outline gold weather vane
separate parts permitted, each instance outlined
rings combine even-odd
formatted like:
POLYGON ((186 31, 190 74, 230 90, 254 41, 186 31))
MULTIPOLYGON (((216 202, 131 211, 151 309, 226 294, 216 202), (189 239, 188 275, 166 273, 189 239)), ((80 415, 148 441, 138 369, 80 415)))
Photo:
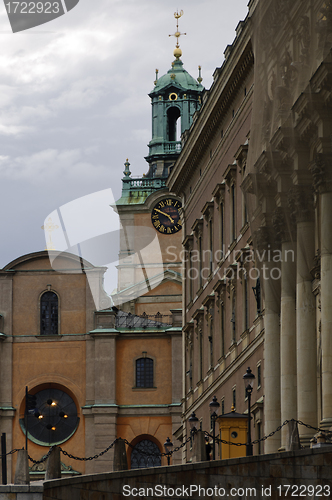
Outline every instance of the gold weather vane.
POLYGON ((41 230, 42 228, 47 234, 48 232, 48 241, 47 241, 45 250, 55 250, 55 248, 52 241, 52 232, 59 228, 59 226, 53 223, 52 219, 50 218, 49 217, 45 225, 41 226, 41 230))
POLYGON ((182 54, 182 50, 180 48, 179 43, 179 39, 181 35, 186 35, 186 33, 183 33, 179 32, 179 18, 182 17, 183 13, 183 10, 181 10, 180 13, 178 11, 174 13, 174 16, 177 21, 176 28, 176 33, 173 34, 168 36, 175 36, 176 38, 176 48, 174 51, 174 56, 178 59, 180 58, 182 54))

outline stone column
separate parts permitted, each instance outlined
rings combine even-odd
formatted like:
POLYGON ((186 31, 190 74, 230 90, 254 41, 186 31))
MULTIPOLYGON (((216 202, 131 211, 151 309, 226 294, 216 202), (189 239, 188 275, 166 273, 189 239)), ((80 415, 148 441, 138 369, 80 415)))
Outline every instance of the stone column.
MULTIPOLYGON (((274 273, 273 268, 277 267, 278 263, 273 262, 268 258, 269 242, 268 228, 262 226, 257 233, 257 249, 261 255, 265 255, 265 260, 261 272, 261 281, 263 288, 265 309, 264 322, 265 331, 264 352, 264 435, 267 435, 276 429, 280 424, 280 321, 279 317, 280 311, 280 304, 279 279, 276 280, 277 274, 274 273)), ((279 432, 265 441, 264 453, 276 453, 280 447, 280 432, 279 432)))
MULTIPOLYGON (((282 242, 282 249, 281 278, 281 329, 280 334, 281 388, 281 423, 297 417, 297 404, 296 389, 297 385, 296 374, 296 280, 296 262, 295 264, 296 247, 295 243, 287 242, 282 242)), ((282 439, 282 448, 286 447, 287 433, 286 428, 283 428, 281 433, 282 439)))
MULTIPOLYGON (((297 395, 298 419, 313 426, 317 426, 317 372, 316 337, 315 298, 312 289, 312 276, 310 272, 314 264, 315 246, 313 196, 312 189, 305 187, 295 186, 291 193, 290 204, 297 221, 297 254, 296 299, 296 332, 297 354, 297 395)), ((309 446, 313 431, 300 425, 299 432, 302 445, 309 446)))
POLYGON ((332 293, 332 192, 326 192, 321 195, 321 338, 322 360, 322 419, 321 426, 325 428, 332 426, 332 307, 331 303, 332 293))
POLYGON ((321 361, 322 367, 322 419, 320 426, 324 428, 329 428, 332 424, 332 307, 331 303, 332 291, 332 177, 331 173, 332 167, 332 155, 328 155, 318 154, 310 166, 314 181, 316 192, 320 194, 321 205, 320 230, 321 243, 320 247, 321 257, 321 347, 322 357, 321 361))
MULTIPOLYGON (((280 379, 281 401, 281 423, 292 418, 297 418, 296 367, 296 261, 296 244, 291 242, 290 225, 290 218, 287 222, 284 211, 280 206, 274 213, 273 222, 276 233, 281 241, 281 299, 280 322, 280 379)), ((281 452, 286 449, 288 437, 288 430, 286 426, 281 429, 281 452)))

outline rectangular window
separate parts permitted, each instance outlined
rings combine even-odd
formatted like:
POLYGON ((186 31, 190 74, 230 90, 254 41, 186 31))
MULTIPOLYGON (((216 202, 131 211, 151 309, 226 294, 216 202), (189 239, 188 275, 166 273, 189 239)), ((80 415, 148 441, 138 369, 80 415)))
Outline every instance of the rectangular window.
POLYGON ((219 213, 220 217, 219 222, 219 242, 220 248, 216 253, 217 256, 218 254, 218 260, 223 260, 225 256, 226 253, 225 248, 224 227, 224 205, 223 201, 221 201, 219 207, 219 213))
POLYGON ((199 236, 198 241, 199 263, 198 267, 199 273, 199 290, 202 286, 202 238, 203 237, 199 236))
POLYGON ((194 274, 193 269, 193 254, 191 250, 190 249, 189 256, 189 260, 187 264, 189 266, 187 272, 187 278, 189 281, 189 301, 190 303, 193 299, 193 278, 194 274))
POLYGON ((257 367, 257 388, 261 387, 261 366, 260 363, 257 367))
POLYGON ((136 360, 136 387, 141 388, 153 388, 153 360, 150 358, 140 358, 136 360))
POLYGON ((210 219, 209 222, 209 234, 210 258, 210 263, 209 261, 210 273, 214 272, 213 271, 213 219, 210 219))
POLYGON ((221 414, 224 415, 225 413, 225 403, 224 398, 222 398, 221 403, 221 414))
POLYGON ((249 326, 249 316, 248 297, 248 283, 247 274, 245 270, 245 275, 243 278, 243 291, 244 315, 244 331, 248 330, 249 326))
POLYGON ((220 313, 221 331, 221 356, 222 358, 225 354, 225 346, 224 348, 225 342, 225 307, 223 301, 220 307, 220 313))
POLYGON ((235 190, 235 185, 233 184, 232 183, 230 191, 231 197, 231 244, 236 238, 236 209, 235 190))
POLYGON ((203 377, 203 333, 200 329, 199 336, 199 379, 200 381, 203 377))
POLYGON ((193 351, 192 344, 190 344, 189 351, 189 387, 190 385, 189 389, 191 392, 192 388, 192 380, 193 362, 193 351))
POLYGON ((235 410, 236 408, 236 388, 235 386, 232 390, 232 403, 235 410))
POLYGON ((214 367, 213 366, 213 317, 211 313, 210 312, 211 316, 209 320, 210 322, 210 334, 208 338, 210 345, 210 368, 214 367))
POLYGON ((232 329, 232 343, 236 342, 236 298, 235 293, 233 293, 232 302, 232 315, 231 319, 232 329))

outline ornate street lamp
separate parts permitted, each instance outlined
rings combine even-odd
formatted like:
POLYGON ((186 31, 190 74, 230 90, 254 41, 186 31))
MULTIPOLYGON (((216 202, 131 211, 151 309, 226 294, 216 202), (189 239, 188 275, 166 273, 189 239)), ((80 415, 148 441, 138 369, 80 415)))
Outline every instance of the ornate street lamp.
POLYGON ((167 461, 169 466, 170 465, 170 461, 171 453, 173 449, 173 444, 170 440, 168 436, 164 444, 165 452, 167 456, 167 461))
POLYGON ((209 404, 210 412, 211 416, 211 420, 213 432, 213 442, 212 446, 213 456, 213 460, 215 460, 215 422, 218 416, 217 413, 220 406, 220 404, 217 400, 216 396, 214 396, 212 400, 209 404))
POLYGON ((251 367, 248 367, 246 372, 243 377, 245 386, 245 392, 248 398, 248 425, 247 436, 246 455, 248 456, 252 456, 253 454, 253 446, 251 440, 251 396, 253 389, 255 377, 250 368, 251 367))
POLYGON ((189 422, 190 428, 191 446, 193 445, 194 436, 197 431, 197 427, 199 420, 196 416, 194 411, 192 413, 188 420, 189 422))
POLYGON ((191 433, 194 434, 197 432, 197 425, 199 421, 199 420, 196 416, 194 411, 189 418, 188 420, 190 425, 191 433))

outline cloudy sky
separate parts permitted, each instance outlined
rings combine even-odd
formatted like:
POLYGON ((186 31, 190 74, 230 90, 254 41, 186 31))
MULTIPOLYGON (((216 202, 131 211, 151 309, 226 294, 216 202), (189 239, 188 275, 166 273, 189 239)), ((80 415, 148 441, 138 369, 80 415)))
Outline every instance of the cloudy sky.
POLYGON ((47 216, 59 207, 81 197, 111 187, 116 200, 120 195, 123 164, 128 156, 133 175, 141 175, 148 170, 144 157, 148 152, 147 144, 151 135, 151 107, 148 92, 152 91, 156 67, 161 77, 171 66, 176 38, 167 36, 176 31, 174 11, 183 9, 184 14, 180 21, 180 31, 188 33, 180 39, 184 66, 194 77, 198 76, 198 64, 202 66, 203 83, 207 89, 211 86, 213 70, 222 64, 224 48, 233 41, 237 22, 247 15, 247 0, 184 0, 180 3, 169 0, 80 0, 78 5, 65 15, 47 24, 19 33, 12 34, 5 7, 1 1, 0 8, 0 37, 1 41, 0 64, 0 215, 1 225, 0 248, 0 268, 23 254, 45 249, 44 233, 41 228, 47 216))

